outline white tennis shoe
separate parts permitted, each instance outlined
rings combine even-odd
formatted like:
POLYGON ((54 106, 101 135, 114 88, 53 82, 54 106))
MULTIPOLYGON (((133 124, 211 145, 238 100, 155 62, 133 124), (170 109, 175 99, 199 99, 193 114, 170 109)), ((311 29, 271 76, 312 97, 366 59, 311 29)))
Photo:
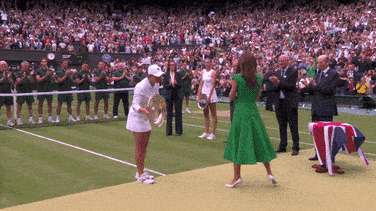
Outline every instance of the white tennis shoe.
MULTIPOLYGON (((153 179, 155 178, 151 175, 146 171, 142 174, 144 175, 140 175, 146 178, 147 179, 153 179)), ((138 179, 141 177, 139 175, 137 171, 135 178, 138 179)))
POLYGON ((76 121, 73 117, 69 117, 69 122, 76 122, 76 121))
POLYGON ((137 171, 135 178, 137 179, 137 182, 145 184, 153 184, 154 182, 154 180, 150 177, 153 177, 146 172, 140 176, 139 175, 137 171))
POLYGON ((48 120, 50 123, 59 123, 60 121, 59 118, 56 118, 57 121, 54 121, 53 118, 51 116, 48 117, 48 120), (58 122, 57 122, 58 121, 58 122))
POLYGON ((33 117, 30 117, 28 122, 31 124, 36 124, 36 123, 33 119, 33 117))
POLYGON ((213 133, 211 134, 206 138, 209 140, 211 140, 216 139, 215 135, 213 133))
POLYGON ((200 138, 207 138, 210 134, 205 132, 200 136, 198 137, 200 138))
POLYGON ((102 116, 106 119, 110 119, 111 118, 107 115, 109 114, 105 114, 102 116))
POLYGON ((19 126, 23 125, 22 119, 21 118, 17 118, 17 125, 19 126))
POLYGON ((87 120, 95 120, 90 116, 88 115, 84 118, 87 120))
POLYGON ((14 125, 14 122, 13 124, 12 120, 9 119, 7 122, 7 125, 11 127, 15 126, 14 125))
POLYGON ((98 115, 95 115, 94 118, 94 120, 98 120, 98 115))

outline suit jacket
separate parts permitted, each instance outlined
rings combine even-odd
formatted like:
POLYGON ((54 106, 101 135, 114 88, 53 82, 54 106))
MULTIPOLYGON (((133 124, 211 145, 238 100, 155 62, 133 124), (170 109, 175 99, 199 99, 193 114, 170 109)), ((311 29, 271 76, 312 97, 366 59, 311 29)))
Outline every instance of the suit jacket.
MULTIPOLYGON (((289 106, 293 108, 298 108, 298 100, 299 102, 298 94, 298 90, 296 86, 296 85, 298 78, 298 72, 291 67, 288 67, 283 78, 281 75, 281 69, 278 70, 275 74, 281 82, 276 86, 275 85, 274 89, 279 99, 280 93, 280 91, 282 91, 289 106)), ((278 109, 278 102, 276 105, 276 109, 278 109)))
POLYGON ((182 72, 176 72, 175 75, 175 81, 178 83, 173 87, 170 83, 170 72, 168 71, 165 75, 164 73, 163 82, 163 95, 166 101, 171 100, 177 101, 178 100, 183 100, 184 96, 183 87, 183 83, 182 76, 183 78, 182 72))
POLYGON ((331 116, 338 115, 336 100, 335 96, 336 90, 337 85, 338 87, 339 81, 339 74, 334 69, 329 69, 325 74, 323 73, 319 82, 319 74, 316 74, 315 80, 317 85, 314 87, 308 87, 307 89, 309 94, 314 96, 312 103, 312 107, 311 109, 312 115, 321 116, 331 116))
POLYGON ((274 71, 270 71, 266 73, 265 74, 263 78, 263 84, 265 84, 265 91, 269 92, 267 93, 273 92, 274 95, 275 89, 276 88, 274 84, 270 82, 268 78, 276 74, 275 73, 274 71))

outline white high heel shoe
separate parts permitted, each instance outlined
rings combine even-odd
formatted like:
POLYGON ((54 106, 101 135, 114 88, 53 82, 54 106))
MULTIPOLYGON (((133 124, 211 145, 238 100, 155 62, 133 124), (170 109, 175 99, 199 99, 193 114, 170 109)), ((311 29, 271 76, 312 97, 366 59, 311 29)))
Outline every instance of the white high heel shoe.
POLYGON ((275 179, 272 175, 268 175, 269 177, 270 182, 271 181, 273 185, 276 185, 278 183, 276 179, 276 177, 275 179))
POLYGON ((236 186, 238 184, 242 183, 243 182, 242 178, 240 178, 233 184, 225 184, 226 187, 232 188, 236 186))

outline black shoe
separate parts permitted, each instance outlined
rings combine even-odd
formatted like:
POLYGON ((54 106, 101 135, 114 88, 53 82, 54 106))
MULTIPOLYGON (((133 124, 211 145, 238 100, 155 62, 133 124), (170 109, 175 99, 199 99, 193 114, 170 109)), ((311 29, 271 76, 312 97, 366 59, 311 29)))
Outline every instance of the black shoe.
POLYGON ((183 134, 176 134, 176 136, 181 136, 183 134))
POLYGON ((313 157, 309 158, 309 160, 313 161, 317 161, 318 159, 317 155, 316 155, 313 157))
POLYGON ((299 151, 295 150, 293 151, 292 151, 291 155, 294 156, 298 155, 299 153, 299 151))
POLYGON ((171 136, 173 134, 166 134, 166 136, 171 136))
POLYGON ((286 152, 286 149, 279 148, 274 152, 278 153, 282 152, 286 152))
POLYGON ((227 143, 227 141, 223 141, 223 143, 227 143))

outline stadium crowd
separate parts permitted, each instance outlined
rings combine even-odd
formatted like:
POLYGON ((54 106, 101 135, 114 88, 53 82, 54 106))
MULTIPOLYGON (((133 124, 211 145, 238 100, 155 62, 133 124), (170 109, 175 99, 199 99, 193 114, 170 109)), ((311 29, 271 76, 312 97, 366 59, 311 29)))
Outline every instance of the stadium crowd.
MULTIPOLYGON (((258 72, 263 75, 277 70, 278 56, 288 54, 290 66, 299 71, 299 80, 304 81, 306 77, 314 77, 319 55, 327 55, 330 61, 330 67, 338 71, 342 83, 337 89, 337 94, 352 94, 367 95, 376 93, 376 17, 375 12, 376 4, 374 0, 368 0, 344 5, 334 1, 294 1, 290 3, 275 1, 258 1, 254 3, 247 1, 235 4, 228 3, 218 8, 209 8, 204 4, 181 8, 164 8, 156 6, 145 6, 133 7, 127 4, 119 10, 115 9, 113 3, 83 3, 79 5, 63 2, 55 2, 51 5, 35 4, 26 3, 26 11, 7 5, 1 5, 0 49, 23 49, 43 51, 74 51, 130 54, 135 53, 144 54, 143 58, 130 61, 115 61, 105 64, 110 84, 111 72, 117 71, 119 64, 125 66, 129 74, 129 86, 134 85, 144 77, 148 64, 157 64, 166 70, 168 58, 172 58, 180 70, 183 63, 188 65, 192 93, 197 92, 205 59, 210 58, 217 75, 217 85, 216 90, 219 96, 228 96, 230 85, 229 81, 234 71, 234 65, 239 55, 246 49, 252 51, 258 58, 258 72)), ((89 70, 94 74, 98 69, 89 70)), ((296 86, 302 86, 301 82, 296 86)))

